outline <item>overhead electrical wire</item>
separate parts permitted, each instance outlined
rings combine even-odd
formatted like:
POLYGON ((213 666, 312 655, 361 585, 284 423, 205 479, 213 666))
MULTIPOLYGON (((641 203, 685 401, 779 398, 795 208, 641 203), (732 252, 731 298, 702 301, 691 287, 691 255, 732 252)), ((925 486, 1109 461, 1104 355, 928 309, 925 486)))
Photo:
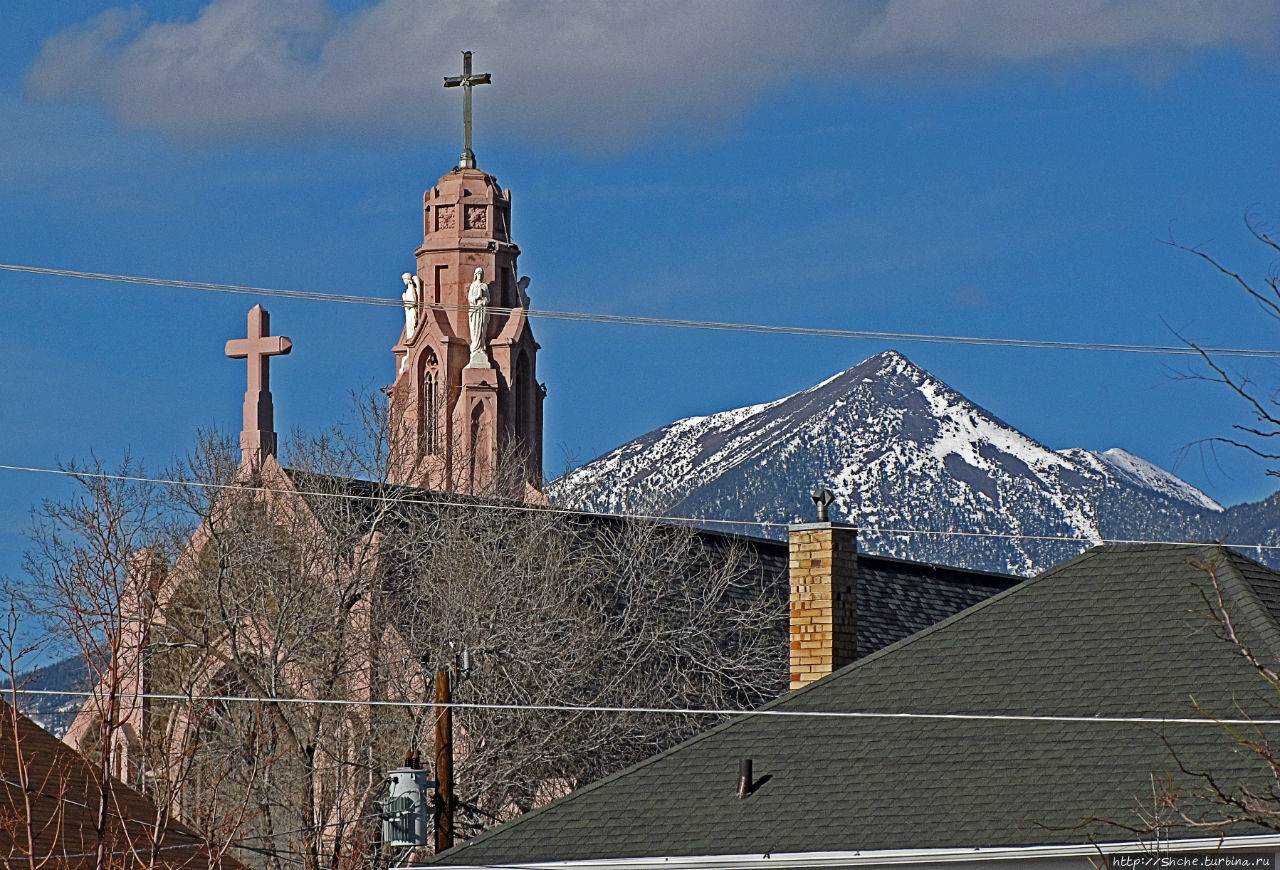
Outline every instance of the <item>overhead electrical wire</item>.
MULTIPOLYGON (((477 503, 428 499, 277 488, 231 483, 214 483, 70 469, 56 469, 0 463, 0 470, 155 484, 212 489, 231 489, 258 493, 376 502, 388 504, 475 508, 477 503)), ((854 523, 857 531, 888 535, 924 535, 1024 540, 1046 542, 1126 545, 1131 544, 1152 544, 1195 547, 1219 545, 1241 550, 1280 550, 1280 544, 1146 539, 1135 539, 1025 534, 1008 532, 988 532, 870 526, 854 523)), ((547 507, 510 502, 488 502, 484 505, 487 510, 519 511, 574 516, 595 515, 621 519, 693 524, 786 528, 793 523, 782 521, 736 520, 650 514, 603 513, 594 515, 589 511, 547 507)))
MULTIPOLYGON (((253 486, 235 483, 215 483, 65 469, 56 469, 27 466, 0 464, 0 470, 49 474, 77 477, 89 477, 102 479, 209 489, 231 489, 260 493, 376 502, 385 504, 475 508, 476 502, 460 502, 441 499, 423 499, 407 498, 390 495, 385 496, 253 486)), ((602 514, 621 519, 691 523, 711 523, 767 527, 771 526, 786 527, 787 523, 779 522, 702 519, 651 514, 602 514)), ((517 503, 489 502, 483 506, 489 510, 536 512, 564 515, 580 515, 592 512, 539 506, 517 503)))
MULTIPOLYGON (((1199 347, 1187 345, 1155 345, 907 333, 651 317, 597 313, 527 309, 528 316, 536 319, 720 331, 919 343, 936 343, 991 347, 1198 356, 1202 353, 1199 347)), ((150 286, 298 300, 403 308, 403 302, 397 298, 376 297, 311 291, 289 290, 239 285, 99 273, 1 263, 0 270, 23 273, 150 286)), ((1205 347, 1204 351, 1219 357, 1280 359, 1280 351, 1258 349, 1205 347)), ((425 307, 440 310, 465 310, 466 306, 450 306, 439 303, 426 303, 425 307)), ((510 314, 514 309, 488 305, 491 313, 510 314)))
MULTIPOLYGON (((235 695, 207 695, 151 693, 117 693, 117 697, 166 701, 273 704, 302 704, 324 706, 358 706, 386 708, 482 710, 524 712, 606 713, 783 718, 820 718, 967 721, 1041 722, 1095 724, 1118 724, 1252 726, 1257 725, 1280 726, 1280 718, 1239 718, 1031 714, 796 710, 758 709, 605 706, 601 705, 540 704, 332 699, 235 695)), ((90 691, 18 689, 16 694, 68 697, 107 697, 90 691)))
MULTIPOLYGON (((963 344, 983 346, 1187 355, 1202 355, 1198 347, 1099 343, 878 332, 626 316, 529 309, 529 317, 608 323, 798 335, 963 344)), ((54 276, 248 295, 258 295, 304 301, 319 301, 401 308, 403 303, 397 299, 214 283, 99 273, 0 263, 0 270, 54 276)), ((1017 540, 1125 544, 1150 543, 1196 545, 1204 542, 1042 535, 860 526, 860 531, 889 535, 922 535, 995 538, 1017 540)), ((621 518, 688 523, 767 528, 788 526, 782 521, 727 520, 647 514, 610 514, 621 518)), ((1205 348, 1215 356, 1280 359, 1280 352, 1255 349, 1205 348)), ((214 484, 149 478, 125 478, 133 480, 187 486, 219 486, 214 484)), ((0 464, 0 469, 33 472, 74 474, 62 470, 0 464)), ((376 500, 383 497, 315 492, 298 493, 302 495, 376 500)), ((579 511, 496 504, 493 509, 530 509, 573 514, 579 511)), ((1229 544, 1242 549, 1280 549, 1280 545, 1229 544)), ((430 309, 466 308, 431 303, 430 309)), ((440 506, 465 506, 456 502, 432 501, 440 506)), ((489 306, 496 313, 509 313, 514 309, 489 306)))
MULTIPOLYGON (((1118 724, 1239 726, 1280 725, 1280 719, 1073 715, 760 710, 560 705, 420 702, 238 696, 204 696, 146 693, 138 698, 189 702, 260 703, 523 711, 812 718, 890 719, 1118 724)), ((1201 348, 1185 345, 1153 345, 905 333, 793 326, 529 309, 528 317, 546 320, 732 332, 1013 348, 1195 356, 1203 355, 1201 348)), ((402 308, 400 299, 97 273, 0 263, 0 270, 48 276, 305 301, 402 308)), ((472 508, 470 503, 312 491, 302 491, 1 464, 0 469, 193 487, 244 489, 270 493, 472 508)), ((888 535, 928 535, 1009 539, 1069 543, 1154 544, 1203 546, 1205 542, 1139 540, 858 526, 858 531, 888 535)), ((685 523, 762 527, 787 527, 787 522, 729 520, 649 514, 609 514, 620 518, 685 523)), ((1280 359, 1280 351, 1237 348, 1204 348, 1218 357, 1280 359)), ((565 514, 581 514, 572 510, 494 503, 488 509, 544 511, 565 514)), ((96 693, 52 690, 19 690, 19 694, 95 698, 96 693)), ((1280 545, 1226 544, 1239 549, 1276 550, 1280 545)), ((467 307, 428 303, 425 308, 463 310, 467 307)), ((193 848, 200 843, 168 845, 164 849, 193 848)), ((493 313, 508 314, 514 309, 490 306, 493 313)), ((259 851, 237 841, 233 846, 259 851)))

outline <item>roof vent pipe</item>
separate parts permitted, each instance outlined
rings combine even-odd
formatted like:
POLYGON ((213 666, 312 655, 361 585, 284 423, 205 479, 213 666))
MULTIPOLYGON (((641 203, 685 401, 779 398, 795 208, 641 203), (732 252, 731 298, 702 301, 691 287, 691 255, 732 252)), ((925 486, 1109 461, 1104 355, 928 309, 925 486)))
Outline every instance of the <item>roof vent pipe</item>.
POLYGON ((739 771, 739 778, 737 794, 737 799, 744 799, 751 793, 753 781, 752 764, 752 759, 748 758, 744 758, 740 760, 739 771))
POLYGON ((830 490, 825 488, 817 487, 812 492, 810 497, 816 506, 817 522, 822 523, 828 522, 828 507, 834 501, 834 497, 830 490))

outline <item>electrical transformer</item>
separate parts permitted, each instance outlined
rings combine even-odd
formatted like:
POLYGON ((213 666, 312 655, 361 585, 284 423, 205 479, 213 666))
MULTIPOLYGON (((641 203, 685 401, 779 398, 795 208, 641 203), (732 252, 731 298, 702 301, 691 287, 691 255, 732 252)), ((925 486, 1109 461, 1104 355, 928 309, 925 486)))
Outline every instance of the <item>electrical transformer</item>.
POLYGON ((436 786, 424 770, 405 767, 392 770, 387 774, 388 792, 382 804, 382 837, 385 844, 394 847, 418 847, 427 845, 431 807, 430 793, 436 786))

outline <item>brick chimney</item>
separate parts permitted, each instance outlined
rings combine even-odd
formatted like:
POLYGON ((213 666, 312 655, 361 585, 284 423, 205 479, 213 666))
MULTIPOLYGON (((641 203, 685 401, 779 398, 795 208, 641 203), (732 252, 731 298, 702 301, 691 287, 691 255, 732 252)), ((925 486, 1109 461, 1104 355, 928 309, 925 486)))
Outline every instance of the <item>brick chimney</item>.
POLYGON ((794 691, 857 659, 857 551, 855 527, 826 520, 829 493, 814 493, 814 499, 819 508, 819 522, 789 526, 790 653, 790 689, 794 691))

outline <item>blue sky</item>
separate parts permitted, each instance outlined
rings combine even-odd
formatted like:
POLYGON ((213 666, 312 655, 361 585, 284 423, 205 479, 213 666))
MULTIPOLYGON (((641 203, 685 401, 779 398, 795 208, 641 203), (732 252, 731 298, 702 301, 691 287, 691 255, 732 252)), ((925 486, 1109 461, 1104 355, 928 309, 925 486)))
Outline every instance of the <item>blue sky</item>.
MULTIPOLYGON (((395 298, 420 236, 420 193, 456 162, 460 144, 458 93, 439 87, 468 47, 495 84, 476 90, 477 160, 514 192, 514 227, 535 308, 871 330, 1165 345, 1183 337, 1220 346, 1276 348, 1280 327, 1198 260, 1161 240, 1198 245, 1260 284, 1275 264, 1245 230, 1244 213, 1280 222, 1280 7, 1264 0, 1042 3, 1001 0, 760 3, 563 3, 277 0, 0 5, 0 263, 395 298)), ((243 330, 248 298, 2 273, 0 463, 43 466, 92 453, 112 463, 128 452, 155 470, 188 448, 198 425, 238 430, 245 369, 221 350, 243 330)), ((717 333, 538 321, 539 375, 547 382, 546 467, 551 474, 677 418, 780 397, 813 384, 889 346, 863 341, 717 333)), ((1003 419, 1053 448, 1121 446, 1180 475, 1224 503, 1262 498, 1275 488, 1259 461, 1183 448, 1247 420, 1244 407, 1217 387, 1178 378, 1190 365, 1182 358, 899 343, 897 349, 1003 419)), ((292 338, 295 351, 272 368, 278 428, 318 429, 345 413, 351 390, 390 382, 400 318, 395 309, 268 300, 275 330, 292 338)), ((15 573, 30 504, 67 492, 56 478, 0 471, 0 574, 15 573)), ((1276 363, 1251 361, 1245 368, 1262 385, 1280 386, 1276 363)))

